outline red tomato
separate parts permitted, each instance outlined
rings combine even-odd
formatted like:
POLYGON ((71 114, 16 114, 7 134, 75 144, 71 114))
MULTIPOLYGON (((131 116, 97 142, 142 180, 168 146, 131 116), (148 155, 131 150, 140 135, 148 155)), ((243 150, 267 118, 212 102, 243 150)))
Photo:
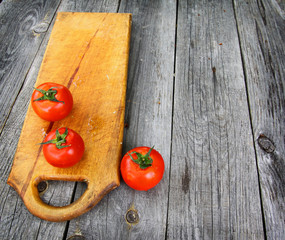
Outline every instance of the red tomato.
POLYGON ((73 105, 73 98, 69 90, 64 86, 56 83, 52 83, 48 82, 40 85, 34 91, 32 95, 31 102, 33 108, 37 115, 43 119, 49 121, 58 121, 64 118, 69 114, 72 109, 73 105))
POLYGON ((123 178, 127 185, 136 190, 142 190, 146 191, 152 188, 158 184, 162 178, 164 173, 164 161, 162 157, 159 152, 152 148, 146 147, 138 147, 131 150, 125 154, 121 162, 121 174, 123 178))
POLYGON ((65 168, 70 167, 74 165, 81 160, 84 152, 85 147, 84 146, 84 142, 80 135, 71 129, 67 128, 59 128, 48 133, 43 143, 43 153, 48 163, 56 167, 65 168))

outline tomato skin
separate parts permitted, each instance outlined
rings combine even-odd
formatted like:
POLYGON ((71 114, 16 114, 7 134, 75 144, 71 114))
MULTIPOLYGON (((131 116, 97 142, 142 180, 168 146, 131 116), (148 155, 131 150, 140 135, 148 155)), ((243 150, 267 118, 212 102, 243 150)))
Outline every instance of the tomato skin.
POLYGON ((44 83, 36 88, 41 89, 47 91, 52 87, 56 87, 57 88, 53 88, 58 92, 55 95, 56 99, 60 101, 63 101, 65 103, 59 102, 55 102, 47 100, 35 101, 33 101, 43 96, 43 94, 35 89, 34 91, 31 98, 31 103, 34 110, 39 117, 47 121, 51 121, 52 122, 61 120, 67 116, 68 116, 72 109, 73 105, 73 98, 71 92, 64 86, 56 83, 46 82, 48 83, 44 83))
POLYGON ((122 177, 127 185, 135 190, 146 191, 152 188, 158 184, 161 180, 163 176, 165 167, 163 159, 159 152, 154 149, 151 150, 150 156, 153 160, 152 165, 142 170, 139 165, 132 160, 128 154, 128 153, 132 155, 135 160, 138 157, 132 152, 137 152, 145 155, 151 148, 143 146, 142 147, 138 147, 131 150, 126 153, 123 158, 120 165, 121 173, 122 177))
MULTIPOLYGON (((56 167, 65 168, 71 167, 80 161, 84 153, 85 148, 83 139, 82 139, 80 135, 73 130, 68 128, 68 134, 66 137, 66 143, 62 144, 63 146, 66 145, 71 145, 71 146, 60 149, 56 148, 56 144, 44 144, 43 147, 43 153, 48 163, 56 167)), ((56 138, 56 130, 54 130, 47 134, 47 135, 44 141, 45 142, 49 141, 56 138)), ((58 131, 61 135, 65 132, 66 128, 59 128, 58 131)))

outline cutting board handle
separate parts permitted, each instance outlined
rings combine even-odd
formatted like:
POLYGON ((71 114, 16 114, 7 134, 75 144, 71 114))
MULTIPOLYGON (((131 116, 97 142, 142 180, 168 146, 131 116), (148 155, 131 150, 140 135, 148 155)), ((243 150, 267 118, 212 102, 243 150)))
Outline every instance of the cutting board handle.
MULTIPOLYGON (((119 185, 117 183, 107 184, 105 186, 101 184, 100 185, 96 185, 87 181, 87 189, 79 199, 69 205, 61 207, 53 206, 47 204, 43 202, 39 195, 38 191, 37 186, 40 181, 32 181, 27 188, 26 194, 23 196, 23 200, 26 206, 31 213, 37 216, 42 219, 49 221, 56 222, 66 221, 72 219, 81 215, 89 210, 94 206, 109 192, 113 189, 119 185)), ((40 179, 42 180, 46 180, 48 179, 40 179)))

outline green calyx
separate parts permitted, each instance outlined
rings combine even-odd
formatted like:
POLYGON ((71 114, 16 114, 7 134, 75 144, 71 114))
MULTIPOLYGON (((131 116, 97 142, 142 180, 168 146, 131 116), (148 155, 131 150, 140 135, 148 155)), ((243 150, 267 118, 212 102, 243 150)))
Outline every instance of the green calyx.
POLYGON ((130 153, 130 155, 128 152, 128 154, 133 162, 137 163, 141 169, 145 169, 151 166, 153 162, 153 160, 150 156, 150 154, 153 149, 153 146, 148 152, 146 155, 144 155, 135 151, 130 153), (134 159, 132 155, 132 154, 136 154, 137 158, 138 159, 134 159))
POLYGON ((33 88, 36 90, 42 93, 43 95, 43 96, 37 99, 33 100, 34 101, 38 101, 47 100, 55 102, 59 102, 64 103, 64 101, 59 101, 55 96, 57 92, 58 91, 54 89, 58 87, 51 87, 50 89, 46 91, 46 90, 39 89, 37 88, 33 88))
POLYGON ((66 143, 66 137, 68 134, 68 129, 66 128, 65 132, 62 134, 59 133, 58 128, 56 131, 56 138, 48 141, 46 142, 41 143, 42 145, 47 144, 55 144, 57 149, 61 149, 66 147, 70 147, 72 145, 63 145, 63 146, 60 144, 66 143))

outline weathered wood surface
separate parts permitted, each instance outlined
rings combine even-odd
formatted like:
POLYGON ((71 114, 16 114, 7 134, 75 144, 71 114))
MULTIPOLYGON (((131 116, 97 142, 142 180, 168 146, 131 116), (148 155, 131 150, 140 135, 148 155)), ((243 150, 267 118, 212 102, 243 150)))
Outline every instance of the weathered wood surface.
MULTIPOLYGON (((275 0, 239 1, 110 1, 7 1, 0 3, 0 98, 1 120, 0 153, 1 158, 0 167, 1 180, 0 185, 0 239, 65 239, 79 232, 88 239, 283 239, 285 226, 284 191, 284 106, 285 102, 284 93, 284 25, 284 2, 275 0), (14 190, 6 184, 30 97, 53 24, 56 11, 111 12, 131 12, 133 16, 125 122, 124 152, 138 145, 155 145, 166 161, 166 171, 162 182, 149 192, 139 192, 131 190, 122 182, 120 187, 109 194, 94 208, 86 214, 69 222, 57 223, 43 221, 30 214, 14 190), (125 214, 129 208, 135 208, 139 215, 139 223, 130 227, 125 220, 125 214), (274 146, 265 138, 259 139, 260 135, 268 137, 274 146), (7 90, 12 92, 11 97, 7 90)), ((85 185, 66 182, 49 182, 49 188, 43 196, 45 201, 55 205, 65 205, 82 195, 85 185)))
POLYGON ((178 3, 177 45, 176 58, 176 72, 174 98, 174 109, 169 203, 168 234, 168 239, 264 239, 257 170, 247 102, 247 98, 237 32, 232 3, 228 1, 200 2, 187 1, 178 3))
POLYGON ((1 41, 0 52, 0 112, 0 130, 1 132, 3 127, 15 100, 16 100, 19 93, 36 54, 40 47, 50 22, 55 14, 60 1, 58 0, 53 0, 51 1, 19 1, 5 1, 1 3, 0 12, 1 16, 0 27, 0 37, 1 41))
POLYGON ((242 52, 245 77, 248 91, 249 105, 252 123, 252 128, 255 145, 256 153, 262 197, 264 220, 265 218, 265 232, 268 239, 283 239, 285 236, 285 230, 284 226, 285 220, 285 133, 284 129, 285 123, 285 23, 285 8, 284 1, 278 1, 261 0, 257 1, 235 1, 235 8, 242 52))

